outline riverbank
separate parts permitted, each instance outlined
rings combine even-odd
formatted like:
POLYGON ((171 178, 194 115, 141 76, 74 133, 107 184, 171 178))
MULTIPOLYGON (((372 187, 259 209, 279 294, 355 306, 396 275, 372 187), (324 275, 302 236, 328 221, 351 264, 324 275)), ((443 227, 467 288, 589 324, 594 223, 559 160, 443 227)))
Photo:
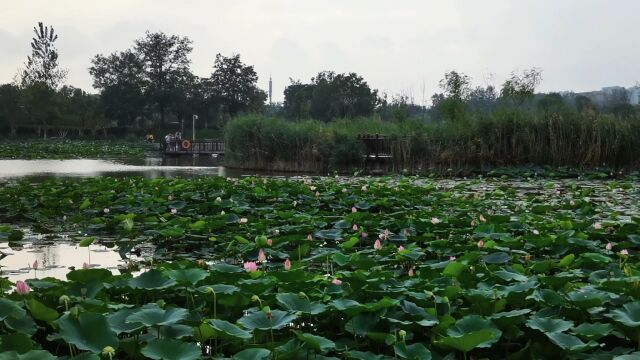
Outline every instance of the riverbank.
POLYGON ((114 140, 77 140, 51 139, 47 140, 37 139, 0 139, 0 159, 95 159, 133 157, 142 157, 158 150, 156 145, 140 141, 114 140))

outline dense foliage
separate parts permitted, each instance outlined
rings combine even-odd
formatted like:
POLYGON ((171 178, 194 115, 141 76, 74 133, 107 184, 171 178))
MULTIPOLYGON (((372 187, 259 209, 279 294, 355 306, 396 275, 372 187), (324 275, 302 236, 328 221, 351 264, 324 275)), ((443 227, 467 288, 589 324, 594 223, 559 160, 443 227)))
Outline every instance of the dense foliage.
POLYGON ((581 114, 573 112, 550 114, 513 110, 515 111, 499 111, 470 121, 429 123, 421 121, 387 122, 376 119, 341 120, 330 123, 315 121, 288 122, 283 120, 258 116, 246 116, 232 120, 225 129, 227 161, 234 166, 252 168, 282 170, 301 170, 323 172, 334 170, 356 169, 364 166, 362 158, 366 150, 357 137, 361 134, 382 134, 388 137, 389 153, 393 156, 387 163, 389 169, 396 171, 423 172, 447 170, 486 170, 493 167, 526 165, 531 164, 583 168, 606 167, 618 169, 638 169, 640 156, 640 123, 634 119, 617 119, 610 115, 581 114))
POLYGON ((62 140, 25 140, 21 141, 17 140, 3 140, 0 144, 0 159, 69 159, 90 158, 94 159, 132 157, 140 158, 154 149, 148 143, 124 141, 76 140, 72 141, 62 140))
POLYGON ((50 358, 74 354, 83 359, 135 358, 172 359, 222 358, 247 359, 451 359, 458 358, 519 359, 542 358, 586 359, 630 359, 636 357, 640 305, 638 257, 640 238, 637 182, 553 182, 530 180, 508 182, 491 180, 437 181, 421 178, 343 179, 335 178, 294 180, 198 178, 192 180, 95 178, 82 180, 48 180, 42 183, 15 182, 3 184, 0 194, 0 236, 19 247, 26 226, 55 240, 61 234, 72 234, 84 247, 94 241, 119 248, 125 256, 132 247, 155 245, 154 260, 146 271, 117 275, 99 268, 70 271, 65 282, 50 278, 29 280, 11 289, 8 280, 2 280, 0 347, 8 358, 50 358))

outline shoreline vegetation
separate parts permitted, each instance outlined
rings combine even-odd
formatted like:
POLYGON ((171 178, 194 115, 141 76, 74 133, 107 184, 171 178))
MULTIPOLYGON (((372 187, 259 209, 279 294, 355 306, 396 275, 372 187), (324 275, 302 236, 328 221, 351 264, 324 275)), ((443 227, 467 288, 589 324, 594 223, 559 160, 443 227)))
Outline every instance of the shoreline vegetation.
POLYGON ((361 134, 380 134, 389 138, 391 157, 383 167, 390 172, 415 174, 433 172, 445 174, 486 173, 496 168, 532 166, 565 167, 582 171, 600 168, 626 172, 637 170, 640 164, 640 123, 635 119, 619 119, 605 114, 591 115, 572 113, 563 116, 514 111, 503 113, 495 113, 475 119, 455 122, 425 123, 415 119, 401 122, 387 122, 376 118, 344 119, 327 123, 313 120, 291 121, 257 115, 246 115, 234 119, 225 126, 226 163, 232 167, 273 171, 291 171, 325 173, 334 171, 349 172, 363 168, 364 145, 357 137, 361 134))

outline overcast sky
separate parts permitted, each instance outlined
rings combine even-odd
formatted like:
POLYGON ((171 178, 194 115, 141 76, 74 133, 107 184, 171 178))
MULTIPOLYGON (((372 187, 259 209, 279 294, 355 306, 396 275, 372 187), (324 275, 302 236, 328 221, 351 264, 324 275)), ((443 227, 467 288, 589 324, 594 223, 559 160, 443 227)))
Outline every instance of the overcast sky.
POLYGON ((307 81, 319 71, 355 72, 363 76, 372 87, 391 94, 402 93, 414 97, 416 103, 436 92, 438 82, 446 71, 455 69, 471 76, 477 85, 500 84, 512 70, 539 67, 543 69, 542 91, 574 90, 585 91, 612 85, 630 86, 640 79, 640 47, 636 45, 640 34, 637 18, 640 11, 640 1, 628 0, 257 0, 114 0, 104 1, 82 0, 4 0, 0 18, 0 83, 9 82, 26 59, 33 26, 39 21, 53 25, 59 35, 60 64, 69 70, 67 84, 91 90, 91 79, 87 70, 94 55, 126 49, 147 30, 187 36, 193 40, 192 71, 199 76, 209 76, 216 53, 228 55, 239 53, 245 63, 254 65, 259 77, 259 86, 266 90, 270 73, 274 80, 274 100, 281 100, 283 90, 291 78, 307 81))

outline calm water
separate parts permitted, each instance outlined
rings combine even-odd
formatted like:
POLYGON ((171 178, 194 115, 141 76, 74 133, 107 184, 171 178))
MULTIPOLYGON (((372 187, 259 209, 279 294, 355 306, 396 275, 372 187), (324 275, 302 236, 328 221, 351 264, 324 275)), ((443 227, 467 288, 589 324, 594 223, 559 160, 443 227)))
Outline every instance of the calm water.
POLYGON ((114 160, 94 159, 52 160, 0 160, 0 180, 28 178, 26 179, 41 179, 51 177, 79 177, 112 176, 118 177, 131 176, 141 176, 146 178, 167 177, 188 177, 204 175, 232 177, 238 177, 248 175, 284 175, 289 176, 293 174, 279 174, 224 168, 220 159, 209 156, 181 156, 179 157, 155 158, 114 160))

